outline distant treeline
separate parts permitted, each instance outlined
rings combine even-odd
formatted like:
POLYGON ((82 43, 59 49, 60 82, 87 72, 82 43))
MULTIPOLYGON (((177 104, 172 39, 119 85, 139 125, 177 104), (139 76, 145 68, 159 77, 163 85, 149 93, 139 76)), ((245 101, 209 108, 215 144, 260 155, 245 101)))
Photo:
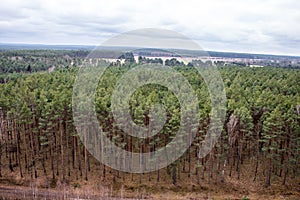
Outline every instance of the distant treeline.
MULTIPOLYGON (((156 57, 175 57, 172 59, 168 59, 164 64, 169 66, 182 65, 184 66, 185 64, 176 59, 180 55, 184 56, 189 54, 189 56, 197 56, 201 55, 205 57, 204 52, 188 51, 183 50, 176 52, 163 51, 155 49, 145 50, 146 49, 135 50, 131 52, 127 52, 114 50, 103 50, 99 49, 94 51, 86 50, 0 50, 0 82, 4 82, 4 76, 5 78, 16 76, 12 75, 7 76, 3 74, 24 73, 30 73, 40 71, 44 71, 52 67, 67 68, 75 66, 80 66, 87 56, 101 58, 125 60, 125 63, 117 61, 111 65, 121 65, 121 63, 126 65, 137 62, 146 63, 156 63, 163 64, 162 60, 162 59, 156 57), (153 56, 157 58, 146 58, 143 56, 153 56), (139 55, 138 60, 135 60, 134 55, 139 55)), ((243 66, 247 67, 251 64, 265 66, 291 68, 300 68, 300 58, 295 57, 283 56, 261 55, 232 53, 210 52, 205 56, 228 58, 237 58, 258 59, 262 60, 248 60, 234 61, 224 60, 216 61, 215 64, 220 67, 228 65, 231 66, 243 66)), ((187 64, 186 65, 191 66, 196 62, 202 62, 198 60, 187 64)))

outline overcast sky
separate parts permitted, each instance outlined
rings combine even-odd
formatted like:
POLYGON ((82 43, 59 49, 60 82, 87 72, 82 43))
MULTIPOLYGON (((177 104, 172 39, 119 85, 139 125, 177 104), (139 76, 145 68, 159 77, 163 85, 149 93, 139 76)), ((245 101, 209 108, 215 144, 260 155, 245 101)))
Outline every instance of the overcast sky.
POLYGON ((137 0, 53 0, 46 1, 38 0, 3 0, 0 4, 0 43, 28 43, 51 44, 79 44, 98 45, 110 38, 124 32, 142 28, 164 28, 178 32, 194 40, 205 50, 229 51, 296 55, 300 55, 300 0, 205 0, 207 1, 193 0, 178 1, 174 0, 153 0, 149 1, 137 0))

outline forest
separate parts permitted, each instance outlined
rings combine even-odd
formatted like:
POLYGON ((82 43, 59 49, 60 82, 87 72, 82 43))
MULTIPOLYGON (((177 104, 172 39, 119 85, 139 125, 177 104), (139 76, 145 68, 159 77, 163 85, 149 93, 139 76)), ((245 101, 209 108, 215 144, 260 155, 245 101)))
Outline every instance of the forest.
MULTIPOLYGON (((73 85, 83 59, 88 53, 84 51, 73 51, 69 52, 59 51, 29 51, 25 53, 20 50, 13 53, 2 52, 0 60, 0 180, 12 179, 10 184, 27 185, 34 180, 40 179, 47 180, 39 187, 54 188, 60 183, 70 185, 75 188, 79 188, 86 184, 93 184, 98 180, 97 184, 110 185, 117 188, 124 187, 129 191, 147 188, 147 184, 160 185, 160 191, 164 184, 174 186, 175 190, 194 191, 186 186, 191 185, 200 191, 216 185, 221 187, 234 181, 242 181, 245 185, 254 183, 257 188, 269 189, 283 187, 295 196, 300 194, 299 186, 300 142, 300 70, 296 69, 268 67, 252 68, 245 66, 217 66, 226 88, 227 106, 226 117, 221 136, 212 151, 202 159, 198 158, 199 147, 209 127, 211 104, 207 87, 202 78, 193 67, 194 62, 186 66, 182 63, 169 61, 171 67, 182 74, 192 86, 198 98, 200 120, 195 139, 189 149, 177 160, 167 167, 150 173, 138 174, 131 174, 112 169, 100 163, 87 151, 79 137, 74 124, 72 104, 73 85), (57 66, 54 71, 47 72, 52 65, 57 66)), ((146 85, 136 91, 131 98, 130 103, 132 118, 138 124, 149 125, 149 108, 156 103, 163 104, 167 113, 167 120, 162 130, 154 137, 147 139, 140 139, 124 134, 117 126, 111 111, 111 96, 117 80, 125 73, 138 65, 132 61, 124 64, 112 64, 105 72, 98 85, 95 100, 97 116, 107 134, 108 138, 129 152, 142 152, 153 151, 171 141, 180 124, 180 105, 174 94, 165 88, 158 85, 146 85)), ((160 59, 155 62, 161 64, 160 59)))

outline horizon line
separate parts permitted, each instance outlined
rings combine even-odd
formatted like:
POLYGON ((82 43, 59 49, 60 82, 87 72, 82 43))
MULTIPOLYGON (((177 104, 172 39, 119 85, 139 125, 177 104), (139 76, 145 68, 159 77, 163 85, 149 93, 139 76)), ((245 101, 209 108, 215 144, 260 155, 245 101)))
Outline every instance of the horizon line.
MULTIPOLYGON (((300 55, 296 54, 292 55, 291 54, 279 53, 275 53, 259 52, 255 53, 251 52, 242 52, 238 51, 222 50, 211 50, 213 49, 206 50, 202 50, 184 49, 175 49, 173 50, 178 50, 197 51, 211 52, 222 53, 230 53, 245 54, 256 55, 275 56, 294 57, 300 58, 300 55)), ((62 46, 60 47, 67 46, 83 46, 93 48, 97 47, 101 47, 101 45, 83 44, 67 44, 55 43, 57 44, 50 43, 52 44, 46 43, 30 43, 10 42, 6 43, 0 42, 0 46, 5 45, 10 45, 14 46, 21 45, 30 45, 35 46, 33 45, 48 46, 62 46)), ((112 47, 116 48, 120 47, 127 48, 139 48, 141 47, 125 46, 107 46, 103 45, 103 47, 112 47)), ((18 49, 21 50, 30 50, 25 48, 23 49, 18 49)), ((61 50, 65 50, 64 49, 61 49, 61 50)), ((69 49, 65 49, 66 50, 68 50, 69 49)), ((173 48, 168 48, 171 49, 173 48)))

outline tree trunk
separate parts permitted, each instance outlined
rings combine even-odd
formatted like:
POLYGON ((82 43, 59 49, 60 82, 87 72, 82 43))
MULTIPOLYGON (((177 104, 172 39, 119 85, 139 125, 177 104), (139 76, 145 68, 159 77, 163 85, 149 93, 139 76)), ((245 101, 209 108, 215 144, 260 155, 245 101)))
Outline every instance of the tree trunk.
POLYGON ((53 146, 52 141, 49 142, 50 148, 50 153, 51 165, 52 177, 53 181, 55 179, 54 164, 54 159, 53 146))
POLYGON ((225 178, 226 164, 227 159, 225 159, 224 162, 222 171, 222 175, 221 182, 224 182, 225 178))
MULTIPOLYGON (((34 175, 36 179, 37 177, 37 173, 36 164, 35 149, 34 137, 31 125, 29 125, 30 137, 31 148, 32 154, 32 163, 34 170, 34 175)), ((34 120, 33 118, 32 120, 34 120)))
POLYGON ((267 160, 269 160, 268 165, 268 169, 266 179, 266 185, 265 183, 266 187, 269 187, 270 185, 271 176, 272 166, 272 158, 271 157, 267 160))
MULTIPOLYGON (((17 153, 16 151, 17 155, 18 164, 19 166, 20 176, 23 177, 22 165, 21 161, 21 157, 20 152, 21 152, 20 147, 20 134, 18 130, 16 140, 17 153)), ((1 158, 0 161, 1 163, 1 158)), ((0 150, 1 152, 1 148, 0 150)))
POLYGON ((62 177, 62 181, 65 182, 65 170, 64 155, 64 150, 63 135, 63 129, 62 120, 59 119, 59 124, 60 140, 61 156, 62 177))

